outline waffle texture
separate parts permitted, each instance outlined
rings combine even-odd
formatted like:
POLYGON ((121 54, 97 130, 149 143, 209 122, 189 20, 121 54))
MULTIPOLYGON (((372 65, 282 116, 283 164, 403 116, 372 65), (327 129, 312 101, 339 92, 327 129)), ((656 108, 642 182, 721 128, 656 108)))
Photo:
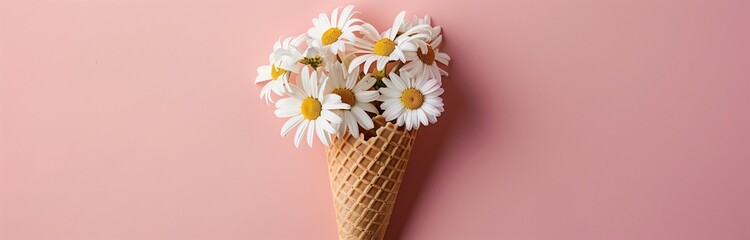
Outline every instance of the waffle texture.
POLYGON ((334 138, 333 142, 327 150, 327 158, 330 181, 336 213, 339 239, 343 240, 360 239, 383 239, 393 208, 395 201, 416 135, 416 130, 408 131, 389 122, 379 116, 373 119, 377 128, 361 134, 356 138, 348 134, 341 138, 334 138))

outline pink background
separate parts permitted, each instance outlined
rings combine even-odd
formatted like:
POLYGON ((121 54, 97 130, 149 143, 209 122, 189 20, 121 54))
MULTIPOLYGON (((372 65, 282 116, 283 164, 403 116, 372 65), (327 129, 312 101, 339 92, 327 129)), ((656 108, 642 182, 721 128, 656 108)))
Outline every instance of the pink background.
MULTIPOLYGON (((437 124, 421 130, 387 239, 750 239, 750 4, 746 1, 469 1, 465 0, 367 1, 355 1, 362 18, 384 28, 401 9, 421 15, 430 14, 445 30, 445 51, 452 55, 451 77, 444 80, 446 111, 437 124)), ((292 137, 278 137, 284 120, 273 117, 273 108, 258 100, 260 86, 252 85, 256 67, 264 63, 275 39, 304 32, 317 14, 347 3, 335 1, 110 1, 1 0, 0 5, 0 239, 335 239, 336 229, 322 146, 294 149, 292 137)))

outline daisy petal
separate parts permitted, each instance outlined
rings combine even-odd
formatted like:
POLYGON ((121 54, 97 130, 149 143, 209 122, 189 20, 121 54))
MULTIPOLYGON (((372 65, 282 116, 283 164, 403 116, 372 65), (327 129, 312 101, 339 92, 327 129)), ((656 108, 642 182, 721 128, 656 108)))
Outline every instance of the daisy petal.
POLYGON ((338 18, 338 12, 339 8, 335 8, 332 13, 330 20, 332 28, 337 26, 338 18))
POLYGON ((301 114, 301 109, 298 107, 285 107, 281 108, 277 108, 274 112, 274 113, 277 117, 282 118, 290 117, 301 114))
POLYGON ((423 104, 421 108, 425 114, 429 116, 431 115, 436 116, 441 114, 441 112, 433 106, 429 104, 423 104))
MULTIPOLYGON (((390 78, 393 85, 394 90, 401 92, 407 88, 407 86, 405 83, 405 79, 403 79, 398 75, 394 73, 390 73, 390 78)), ((402 76, 407 77, 409 76, 406 76, 402 75, 402 76)))
POLYGON ((281 99, 275 104, 276 108, 291 107, 298 107, 301 105, 301 101, 297 99, 293 98, 283 98, 285 99, 281 99))
POLYGON ((271 67, 269 66, 262 66, 257 69, 258 75, 255 80, 255 83, 257 83, 270 80, 272 79, 270 75, 271 69, 271 67))
POLYGON ((349 105, 345 103, 337 103, 333 104, 324 104, 322 107, 322 109, 327 110, 348 109, 350 109, 350 105, 349 105))
POLYGON ((367 114, 364 110, 358 107, 354 107, 351 111, 352 114, 364 129, 371 129, 375 126, 372 120, 367 114))
POLYGON ((397 98, 401 96, 401 92, 399 92, 393 89, 386 87, 384 88, 379 88, 378 91, 381 95, 381 98, 397 98))
POLYGON ((312 147, 313 139, 315 132, 314 132, 316 127, 315 125, 315 121, 309 121, 309 125, 307 131, 307 142, 309 147, 312 147))
POLYGON ((419 89, 423 94, 428 94, 433 92, 441 86, 441 82, 436 79, 431 79, 424 83, 419 89))
POLYGON ((412 128, 414 129, 418 129, 420 125, 419 122, 419 117, 417 116, 417 112, 415 110, 411 110, 410 112, 411 118, 412 128))
POLYGON ((319 118, 315 121, 317 121, 318 128, 319 127, 323 130, 328 133, 335 133, 336 131, 330 123, 324 118, 319 118))
POLYGON ((406 129, 406 130, 410 131, 412 128, 411 113, 413 113, 409 110, 405 110, 402 115, 401 117, 406 129))
POLYGON ((323 134, 323 130, 320 125, 321 121, 325 122, 325 120, 320 118, 315 121, 317 126, 315 129, 316 134, 317 134, 320 141, 326 146, 328 146, 329 145, 326 137, 324 133, 323 134))
POLYGON ((345 114, 344 122, 341 124, 346 124, 349 131, 353 133, 354 134, 356 130, 357 134, 356 135, 352 135, 354 136, 358 135, 358 129, 357 122, 354 116, 352 116, 351 112, 347 112, 343 113, 345 114))
POLYGON ((384 113, 383 111, 383 116, 386 120, 387 121, 391 121, 401 115, 402 115, 405 110, 403 106, 399 104, 394 104, 392 107, 385 109, 384 113))
POLYGON ((331 122, 332 123, 337 124, 341 123, 342 119, 341 117, 329 110, 325 110, 321 111, 321 117, 331 122))
POLYGON ((343 27, 345 23, 346 23, 348 18, 350 18, 352 14, 351 13, 354 7, 353 5, 346 5, 348 6, 344 7, 339 18, 338 22, 338 26, 343 27))
POLYGON ((335 94, 328 94, 323 97, 322 105, 338 104, 341 103, 341 98, 339 95, 335 94))
POLYGON ((394 21, 393 25, 390 32, 389 32, 387 37, 389 37, 392 41, 396 37, 398 30, 403 23, 404 21, 404 17, 406 13, 405 11, 401 11, 397 16, 394 21))
POLYGON ((381 95, 381 99, 380 100, 384 102, 379 106, 383 109, 387 109, 392 107, 397 104, 399 104, 400 106, 401 102, 400 99, 397 97, 393 98, 389 98, 383 99, 383 95, 381 95))
MULTIPOLYGON (((369 74, 364 77, 360 81, 356 83, 354 87, 350 89, 356 92, 363 91, 370 89, 377 81, 376 79, 372 77, 369 74)), ((352 74, 355 74, 355 79, 358 74, 357 72, 352 72, 352 74)))
MULTIPOLYGON (((334 125, 337 129, 336 134, 338 137, 342 137, 346 132, 346 124, 334 124, 334 125)), ((338 112, 342 112, 344 111, 340 111, 338 112)), ((344 114, 342 113, 341 113, 342 115, 344 114)))
POLYGON ((444 93, 444 89, 443 88, 439 88, 435 90, 434 91, 424 95, 426 96, 424 97, 428 98, 437 97, 443 94, 444 93))
POLYGON ((426 116, 428 117, 430 123, 433 124, 437 122, 437 116, 431 115, 426 116))
MULTIPOLYGON (((361 91, 363 92, 359 92, 355 93, 355 98, 360 102, 371 102, 377 100, 379 96, 379 92, 377 91, 361 91)), ((380 88, 383 89, 385 88, 380 88)))
POLYGON ((308 125, 310 121, 306 120, 305 120, 301 122, 297 128, 295 135, 295 139, 294 141, 297 148, 299 147, 299 144, 308 125))
POLYGON ((363 69, 364 72, 369 72, 370 70, 370 68, 373 62, 377 60, 377 58, 373 57, 370 58, 366 60, 364 64, 363 69))
POLYGON ((311 96, 313 91, 311 91, 311 86, 309 85, 312 85, 310 79, 309 69, 306 66, 304 69, 303 67, 301 74, 300 73, 301 78, 302 86, 306 96, 311 96))
POLYGON ((318 93, 319 95, 318 88, 318 80, 317 71, 312 71, 312 73, 310 75, 309 81, 308 83, 309 87, 310 87, 308 92, 307 93, 312 95, 314 98, 318 98, 318 93))
POLYGON ((366 55, 361 55, 363 56, 359 56, 353 59, 349 66, 348 72, 351 72, 358 67, 367 60, 368 60, 368 56, 366 55))
POLYGON ((388 62, 387 60, 379 59, 377 62, 376 69, 380 71, 381 70, 385 69, 386 65, 388 62))
POLYGON ((302 115, 298 115, 289 119, 282 127, 280 135, 283 136, 284 136, 296 126, 303 120, 303 116, 302 115))
POLYGON ((364 111, 377 114, 378 113, 378 109, 371 103, 365 103, 360 102, 355 104, 355 106, 356 106, 364 110, 364 111))
POLYGON ((416 110, 419 121, 422 125, 427 126, 428 124, 428 120, 426 116, 424 111, 421 109, 416 110))

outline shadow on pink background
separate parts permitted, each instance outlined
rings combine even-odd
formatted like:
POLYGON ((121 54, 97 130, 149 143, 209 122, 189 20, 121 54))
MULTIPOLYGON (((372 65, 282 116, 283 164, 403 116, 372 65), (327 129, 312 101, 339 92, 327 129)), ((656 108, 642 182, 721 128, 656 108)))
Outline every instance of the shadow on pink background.
MULTIPOLYGON (((401 9, 420 15, 428 14, 445 30, 445 50, 453 57, 449 78, 444 81, 446 111, 437 124, 421 129, 386 239, 750 239, 750 107, 750 45, 750 4, 739 1, 434 1, 410 1, 353 1, 364 19, 383 29, 401 9)), ((291 137, 278 137, 284 120, 273 117, 273 108, 258 99, 260 87, 252 84, 257 66, 264 64, 276 38, 306 32, 314 16, 347 2, 244 1, 94 1, 0 0, 0 239, 336 239, 336 225, 322 146, 294 149, 291 137)))

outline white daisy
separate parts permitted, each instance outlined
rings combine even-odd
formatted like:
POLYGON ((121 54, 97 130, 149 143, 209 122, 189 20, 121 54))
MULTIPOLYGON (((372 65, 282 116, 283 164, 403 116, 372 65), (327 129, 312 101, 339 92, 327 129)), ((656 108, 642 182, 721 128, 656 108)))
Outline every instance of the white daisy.
POLYGON ((328 69, 328 65, 329 66, 337 61, 336 55, 332 54, 326 50, 322 51, 317 47, 313 46, 309 46, 302 55, 302 59, 299 62, 310 67, 315 70, 319 70, 320 67, 324 67, 324 69, 328 69))
POLYGON ((291 117, 282 127, 280 136, 284 136, 297 126, 297 130, 295 136, 295 146, 299 148, 299 143, 303 135, 307 132, 307 140, 308 146, 312 147, 313 137, 316 134, 320 140, 324 145, 328 146, 331 139, 330 134, 337 133, 332 125, 340 124, 342 120, 339 116, 332 112, 332 110, 349 109, 349 105, 341 102, 341 96, 334 94, 324 94, 327 78, 324 74, 319 77, 324 81, 319 83, 317 72, 313 70, 311 74, 308 67, 304 67, 300 73, 303 90, 295 85, 291 85, 290 97, 279 100, 276 104, 275 116, 282 118, 291 117))
POLYGON ((322 13, 315 19, 313 19, 313 27, 308 30, 308 34, 311 38, 311 45, 319 48, 323 51, 327 51, 335 55, 340 52, 344 52, 347 41, 350 42, 357 38, 354 33, 356 27, 352 24, 362 22, 360 19, 352 18, 354 14, 352 4, 343 8, 340 15, 338 15, 339 8, 334 9, 330 18, 330 20, 326 14, 322 13))
POLYGON ((298 44, 305 38, 301 36, 295 38, 289 37, 282 40, 278 40, 274 45, 274 50, 269 56, 269 65, 262 66, 257 69, 258 74, 255 80, 255 84, 268 81, 261 90, 260 97, 261 99, 265 99, 266 103, 273 102, 271 96, 271 92, 280 95, 291 90, 289 86, 290 72, 298 73, 299 69, 297 62, 301 54, 297 48, 298 44))
POLYGON ((420 75, 416 79, 411 77, 407 72, 402 70, 400 76, 394 73, 390 73, 389 78, 382 79, 386 86, 378 89, 381 94, 379 100, 382 101, 381 107, 384 111, 382 115, 388 122, 396 119, 396 123, 399 127, 405 125, 407 130, 418 129, 422 125, 434 124, 444 110, 442 99, 440 95, 444 92, 439 79, 427 79, 420 75))
POLYGON ((424 18, 419 18, 415 15, 414 15, 412 20, 410 21, 405 21, 401 26, 399 29, 399 34, 402 34, 415 27, 415 26, 422 25, 431 25, 431 20, 429 16, 425 16, 424 18))
POLYGON ((278 66, 294 73, 299 73, 300 66, 297 63, 305 56, 303 52, 299 48, 301 43, 305 42, 309 38, 307 34, 303 34, 294 38, 288 37, 284 39, 276 42, 273 47, 273 51, 269 57, 272 63, 280 64, 278 66))
POLYGON ((372 129, 374 125, 373 121, 366 112, 377 114, 378 110, 371 102, 377 100, 379 95, 378 91, 370 90, 376 81, 372 76, 366 75, 359 81, 357 81, 360 73, 356 71, 346 74, 345 66, 340 63, 332 65, 329 77, 329 81, 326 87, 326 92, 336 94, 340 96, 343 102, 351 106, 350 109, 334 111, 344 120, 338 127, 337 136, 342 137, 348 129, 352 136, 356 137, 360 134, 358 124, 365 129, 372 129))
POLYGON ((367 23, 354 27, 363 34, 362 38, 357 38, 353 44, 357 50, 353 52, 362 55, 355 57, 349 67, 349 73, 364 63, 364 71, 367 72, 372 63, 376 61, 376 69, 381 70, 385 68, 386 64, 390 61, 400 60, 402 62, 406 61, 404 52, 416 51, 419 46, 424 46, 424 41, 430 36, 424 32, 425 27, 413 28, 403 34, 398 35, 398 31, 403 23, 405 12, 401 11, 394 21, 392 28, 384 32, 379 34, 375 28, 371 25, 367 23))
MULTIPOLYGON (((442 41, 441 27, 431 27, 429 32, 430 35, 424 47, 420 47, 420 50, 412 52, 405 52, 406 59, 409 61, 403 68, 411 73, 412 76, 424 76, 428 79, 432 78, 441 79, 441 75, 448 76, 447 72, 439 67, 437 63, 441 63, 447 66, 449 64, 450 58, 447 53, 440 52, 439 47, 442 41)), ((425 21, 429 23, 429 18, 425 21)))

